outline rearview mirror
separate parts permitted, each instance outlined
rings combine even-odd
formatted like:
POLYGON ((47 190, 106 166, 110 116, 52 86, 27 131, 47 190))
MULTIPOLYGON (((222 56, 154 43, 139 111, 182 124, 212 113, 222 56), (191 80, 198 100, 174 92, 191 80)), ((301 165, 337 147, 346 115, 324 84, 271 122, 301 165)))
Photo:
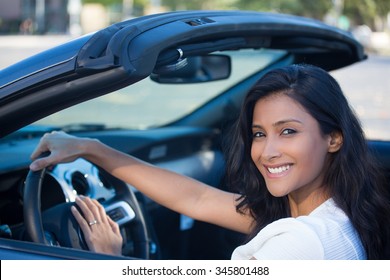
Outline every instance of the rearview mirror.
POLYGON ((229 78, 231 71, 231 60, 229 56, 223 55, 207 55, 203 56, 195 56, 182 59, 173 64, 162 66, 154 70, 150 77, 154 81, 158 83, 180 84, 193 83, 199 83, 219 80, 229 78))

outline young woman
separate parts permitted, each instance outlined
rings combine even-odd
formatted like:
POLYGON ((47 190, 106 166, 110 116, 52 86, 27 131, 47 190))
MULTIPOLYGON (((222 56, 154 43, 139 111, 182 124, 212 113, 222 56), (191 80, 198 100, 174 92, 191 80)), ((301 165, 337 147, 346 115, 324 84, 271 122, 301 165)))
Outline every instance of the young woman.
MULTIPOLYGON (((264 75, 248 94, 243 104, 241 114, 228 139, 226 181, 233 192, 225 192, 194 180, 148 164, 111 148, 94 139, 77 138, 58 131, 45 135, 32 155, 31 169, 36 170, 61 162, 70 162, 81 156, 102 167, 113 175, 132 185, 157 202, 173 210, 194 218, 248 234, 248 242, 234 250, 232 258, 239 259, 385 259, 390 229, 389 225, 390 213, 389 196, 378 167, 369 152, 360 123, 351 109, 338 84, 325 70, 309 65, 294 65, 271 71, 264 75), (44 151, 51 151, 50 157, 36 159, 44 151)), ((76 200, 83 213, 84 217, 73 207, 72 211, 85 235, 89 248, 95 251, 116 254, 121 252, 121 237, 117 225, 106 216, 101 205, 94 200, 84 197, 76 200), (91 226, 88 222, 94 220, 100 222, 91 226)))

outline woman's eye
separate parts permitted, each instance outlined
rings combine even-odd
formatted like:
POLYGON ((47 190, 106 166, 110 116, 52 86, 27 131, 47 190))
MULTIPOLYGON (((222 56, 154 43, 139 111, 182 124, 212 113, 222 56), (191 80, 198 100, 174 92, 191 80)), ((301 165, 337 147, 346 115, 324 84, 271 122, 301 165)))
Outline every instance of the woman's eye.
POLYGON ((295 133, 297 132, 293 129, 284 129, 281 134, 284 135, 290 135, 295 133))
POLYGON ((265 136, 264 133, 260 132, 254 132, 253 134, 253 138, 257 138, 265 136))

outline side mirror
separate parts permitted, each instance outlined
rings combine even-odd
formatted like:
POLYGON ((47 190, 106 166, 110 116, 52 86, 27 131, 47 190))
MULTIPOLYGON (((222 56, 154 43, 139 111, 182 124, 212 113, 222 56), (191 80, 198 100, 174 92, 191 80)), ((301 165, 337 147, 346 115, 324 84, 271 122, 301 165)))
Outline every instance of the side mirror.
POLYGON ((202 56, 194 56, 185 58, 178 61, 174 64, 166 65, 156 68, 150 76, 153 81, 164 84, 178 84, 199 83, 219 80, 228 78, 231 73, 231 60, 229 56, 223 55, 206 55, 202 56))

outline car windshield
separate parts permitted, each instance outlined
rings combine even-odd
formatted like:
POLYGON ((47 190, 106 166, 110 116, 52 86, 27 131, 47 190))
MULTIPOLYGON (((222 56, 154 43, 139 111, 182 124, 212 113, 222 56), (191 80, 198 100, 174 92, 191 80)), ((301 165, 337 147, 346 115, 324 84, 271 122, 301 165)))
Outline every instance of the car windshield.
POLYGON ((180 84, 159 84, 148 78, 120 90, 72 107, 49 116, 36 122, 35 124, 56 127, 68 126, 74 124, 75 128, 82 123, 81 127, 90 126, 110 128, 119 128, 142 129, 161 126, 176 120, 188 114, 233 85, 276 61, 286 53, 285 51, 273 50, 241 50, 243 51, 223 52, 231 57, 232 65, 232 73, 228 79, 204 83, 180 84))
MULTIPOLYGON (((145 129, 162 126, 184 117, 242 80, 274 63, 287 54, 286 51, 278 50, 260 49, 262 50, 246 50, 227 52, 222 53, 231 56, 232 66, 232 73, 228 79, 204 83, 182 84, 159 84, 148 78, 122 89, 69 108, 44 118, 20 130, 29 135, 39 135, 51 129, 63 129, 69 131, 110 129, 114 128, 125 129, 145 129)), ((360 85, 367 80, 351 79, 351 77, 369 74, 372 65, 381 65, 375 62, 361 62, 352 67, 346 67, 331 73, 339 82, 352 106, 359 116, 366 134, 367 138, 374 140, 390 140, 390 131, 386 128, 390 119, 387 108, 389 99, 385 98, 386 90, 379 86, 385 85, 384 80, 378 81, 382 76, 369 78, 377 81, 366 86, 360 85), (374 86, 380 87, 376 90, 370 90, 374 86)), ((388 72, 387 68, 381 72, 388 72)))

